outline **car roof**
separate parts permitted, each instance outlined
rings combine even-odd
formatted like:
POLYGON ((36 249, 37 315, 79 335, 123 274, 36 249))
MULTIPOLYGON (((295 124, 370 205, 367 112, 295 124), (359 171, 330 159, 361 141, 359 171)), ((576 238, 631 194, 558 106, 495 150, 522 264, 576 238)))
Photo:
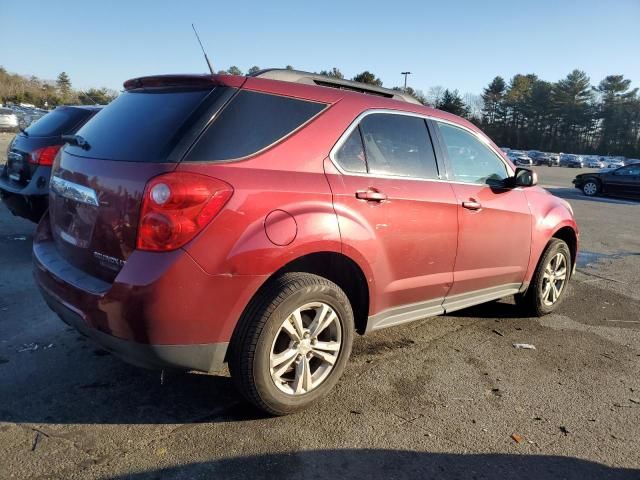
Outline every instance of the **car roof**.
POLYGON ((336 78, 314 73, 296 70, 284 69, 264 69, 250 75, 251 77, 268 79, 334 88, 372 95, 376 95, 384 97, 416 104, 421 104, 416 98, 402 91, 389 89, 377 86, 354 81, 336 78))

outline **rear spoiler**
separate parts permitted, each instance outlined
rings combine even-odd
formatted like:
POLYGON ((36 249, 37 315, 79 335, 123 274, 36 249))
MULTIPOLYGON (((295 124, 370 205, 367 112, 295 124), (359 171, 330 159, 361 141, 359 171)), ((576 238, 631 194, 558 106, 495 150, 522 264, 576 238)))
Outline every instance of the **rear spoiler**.
POLYGON ((200 75, 186 74, 175 74, 171 75, 160 75, 140 77, 131 79, 124 82, 123 86, 126 91, 137 89, 154 88, 179 87, 205 87, 226 86, 240 88, 246 80, 247 77, 230 75, 214 75, 204 74, 200 75))

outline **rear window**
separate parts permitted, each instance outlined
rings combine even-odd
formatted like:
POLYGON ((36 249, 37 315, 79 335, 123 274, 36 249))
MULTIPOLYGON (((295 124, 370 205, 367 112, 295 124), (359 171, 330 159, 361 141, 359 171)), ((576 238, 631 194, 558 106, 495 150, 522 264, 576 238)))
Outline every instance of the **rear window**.
POLYGON ((74 108, 63 108, 57 108, 51 112, 46 114, 29 126, 26 130, 29 136, 39 137, 54 136, 72 133, 74 128, 91 114, 89 110, 74 108))
POLYGON ((87 150, 69 145, 65 148, 75 155, 101 159, 143 162, 164 162, 173 148, 179 142, 182 130, 193 118, 196 111, 205 98, 213 92, 220 93, 225 88, 215 88, 214 90, 172 89, 129 91, 121 94, 77 132, 91 146, 87 150))
POLYGON ((244 90, 241 90, 203 135, 189 155, 189 161, 216 161, 235 159, 248 156, 268 147, 291 133, 324 109, 327 104, 244 90))

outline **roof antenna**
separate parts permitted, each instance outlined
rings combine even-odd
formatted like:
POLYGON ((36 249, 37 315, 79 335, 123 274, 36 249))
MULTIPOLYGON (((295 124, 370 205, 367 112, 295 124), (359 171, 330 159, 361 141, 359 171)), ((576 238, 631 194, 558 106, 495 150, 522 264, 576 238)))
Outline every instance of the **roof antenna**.
POLYGON ((193 23, 192 22, 192 27, 196 36, 198 43, 199 43, 203 53, 209 69, 211 74, 213 75, 214 73, 212 66, 205 51, 197 31, 193 23))

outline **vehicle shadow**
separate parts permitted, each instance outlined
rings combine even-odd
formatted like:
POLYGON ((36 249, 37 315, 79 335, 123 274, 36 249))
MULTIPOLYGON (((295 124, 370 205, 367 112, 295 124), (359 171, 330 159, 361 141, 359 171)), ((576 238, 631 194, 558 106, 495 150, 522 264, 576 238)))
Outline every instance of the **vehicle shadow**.
POLYGON ((555 187, 542 187, 544 188, 555 196, 568 200, 580 200, 589 202, 593 202, 628 205, 640 205, 640 199, 636 199, 624 197, 613 197, 600 195, 591 197, 586 196, 582 192, 575 188, 555 187))
POLYGON ((256 479, 322 479, 326 478, 355 479, 502 479, 510 478, 527 479, 557 479, 580 480, 588 478, 606 480, 637 479, 640 471, 631 469, 614 468, 590 461, 563 456, 491 454, 467 454, 437 453, 381 449, 346 449, 305 451, 230 458, 170 467, 148 471, 111 477, 112 480, 177 479, 195 478, 256 479))
POLYGON ((462 310, 458 310, 446 315, 447 316, 456 317, 492 319, 497 318, 504 318, 519 319, 528 318, 516 304, 512 302, 510 298, 489 302, 473 306, 462 310))
POLYGON ((3 379, 0 383, 0 422, 54 424, 166 424, 235 422, 267 418, 266 415, 244 402, 227 375, 206 375, 177 372, 161 372, 134 368, 92 345, 80 337, 70 336, 69 344, 56 343, 49 349, 42 345, 37 350, 0 357, 0 374, 3 379))

